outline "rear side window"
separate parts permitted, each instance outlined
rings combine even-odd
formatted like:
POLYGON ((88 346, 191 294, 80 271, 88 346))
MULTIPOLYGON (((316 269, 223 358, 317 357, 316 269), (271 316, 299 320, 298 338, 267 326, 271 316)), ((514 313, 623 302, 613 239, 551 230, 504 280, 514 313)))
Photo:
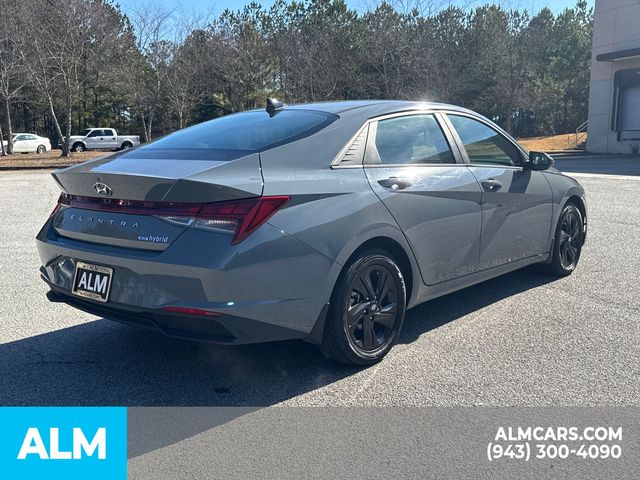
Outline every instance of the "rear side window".
POLYGON ((458 134, 466 150, 470 163, 475 164, 494 164, 511 166, 522 165, 522 157, 516 146, 500 133, 481 122, 468 117, 455 115, 448 115, 450 120, 458 134))
POLYGON ((378 159, 374 158, 371 163, 392 164, 448 164, 456 163, 448 143, 435 117, 431 114, 424 114, 390 118, 378 122, 375 141, 378 159))
POLYGON ((187 159, 203 159, 222 160, 236 158, 241 154, 247 154, 266 150, 307 137, 327 126, 339 117, 335 115, 319 111, 284 109, 271 118, 266 111, 252 111, 230 115, 209 121, 178 131, 130 152, 125 156, 164 158, 187 159))

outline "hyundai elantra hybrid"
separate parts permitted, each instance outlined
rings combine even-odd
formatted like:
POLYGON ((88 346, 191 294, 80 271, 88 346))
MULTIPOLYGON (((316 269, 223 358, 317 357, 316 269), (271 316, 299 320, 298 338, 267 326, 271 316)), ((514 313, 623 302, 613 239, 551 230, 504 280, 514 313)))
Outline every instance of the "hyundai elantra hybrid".
POLYGON ((266 108, 229 115, 181 130, 145 145, 52 173, 61 191, 57 206, 37 236, 42 278, 50 288, 47 298, 111 320, 157 329, 170 336, 226 344, 302 339, 319 345, 324 355, 347 364, 366 365, 380 360, 398 339, 408 307, 538 262, 553 275, 569 275, 577 267, 587 230, 586 197, 579 183, 555 170, 551 156, 527 151, 491 121, 471 111, 451 105, 402 101, 353 101, 289 105, 270 99, 266 108))

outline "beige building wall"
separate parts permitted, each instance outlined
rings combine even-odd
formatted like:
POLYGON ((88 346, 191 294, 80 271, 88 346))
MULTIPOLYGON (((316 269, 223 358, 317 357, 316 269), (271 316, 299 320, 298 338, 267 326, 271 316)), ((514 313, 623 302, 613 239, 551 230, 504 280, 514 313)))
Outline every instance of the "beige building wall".
MULTIPOLYGON (((620 89, 616 89, 615 76, 617 71, 637 69, 640 78, 640 53, 635 54, 634 49, 640 49, 640 0, 596 0, 590 87, 588 125, 587 150, 596 153, 631 153, 631 145, 640 143, 640 133, 626 132, 621 133, 615 130, 620 114, 620 105, 616 106, 616 95, 620 94, 620 89), (611 54, 607 57, 622 55, 622 57, 613 59, 596 59, 601 54, 611 54)), ((629 116, 637 116, 637 121, 640 122, 640 109, 635 108, 637 94, 640 90, 625 94, 627 98, 626 109, 622 114, 625 119, 626 125, 630 125, 629 116)), ((628 74, 625 78, 630 79, 628 74)))

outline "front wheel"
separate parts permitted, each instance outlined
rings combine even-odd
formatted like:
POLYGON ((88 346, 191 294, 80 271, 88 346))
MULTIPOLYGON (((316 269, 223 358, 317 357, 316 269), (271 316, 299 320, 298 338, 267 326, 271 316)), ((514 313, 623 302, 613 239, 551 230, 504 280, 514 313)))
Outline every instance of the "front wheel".
POLYGON ((42 145, 38 146, 36 151, 38 154, 42 154, 46 152, 46 147, 42 145))
POLYGON ((324 355, 342 363, 361 366, 373 364, 381 360, 395 344, 403 324, 406 306, 406 289, 402 273, 393 259, 385 251, 375 250, 364 253, 349 264, 341 274, 333 292, 325 326, 325 331, 321 349, 324 355))
POLYGON ((73 145, 72 150, 75 152, 84 152, 85 150, 85 146, 81 143, 77 143, 73 145))
POLYGON ((578 263, 584 241, 584 226, 582 214, 578 207, 571 203, 564 207, 560 215, 556 228, 551 260, 547 267, 548 272, 560 276, 568 276, 574 271, 578 263))

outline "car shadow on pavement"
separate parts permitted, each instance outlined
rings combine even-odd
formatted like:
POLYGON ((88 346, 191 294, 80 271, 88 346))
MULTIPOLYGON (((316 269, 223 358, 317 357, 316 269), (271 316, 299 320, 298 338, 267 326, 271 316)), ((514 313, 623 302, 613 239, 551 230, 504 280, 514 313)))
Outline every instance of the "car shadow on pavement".
MULTIPOLYGON (((315 346, 299 341, 228 347, 170 339, 159 333, 125 326, 106 320, 99 320, 0 345, 0 405, 116 405, 139 406, 240 406, 261 407, 275 404, 318 389, 360 372, 361 369, 337 364, 323 358, 315 346)), ((400 342, 409 343, 431 330, 512 295, 550 282, 554 279, 529 268, 466 289, 426 303, 408 312, 400 342)))
MULTIPOLYGON (((158 409, 130 412, 129 459, 181 441, 264 407, 285 401, 332 384, 363 370, 338 364, 322 358, 316 346, 300 341, 226 347, 171 339, 158 332, 129 327, 107 320, 94 320, 68 328, 0 345, 0 405, 61 405, 65 406, 106 405, 173 407, 203 407, 207 406, 248 407, 229 409, 158 409)), ((524 269, 428 302, 408 311, 400 342, 409 343, 426 333, 484 307, 523 291, 551 282, 553 278, 531 269, 524 269)))
POLYGON ((489 280, 433 300, 424 303, 408 311, 401 335, 398 343, 410 343, 414 341, 421 335, 427 332, 501 300, 522 292, 553 282, 559 278, 542 272, 538 265, 535 265, 489 280))

